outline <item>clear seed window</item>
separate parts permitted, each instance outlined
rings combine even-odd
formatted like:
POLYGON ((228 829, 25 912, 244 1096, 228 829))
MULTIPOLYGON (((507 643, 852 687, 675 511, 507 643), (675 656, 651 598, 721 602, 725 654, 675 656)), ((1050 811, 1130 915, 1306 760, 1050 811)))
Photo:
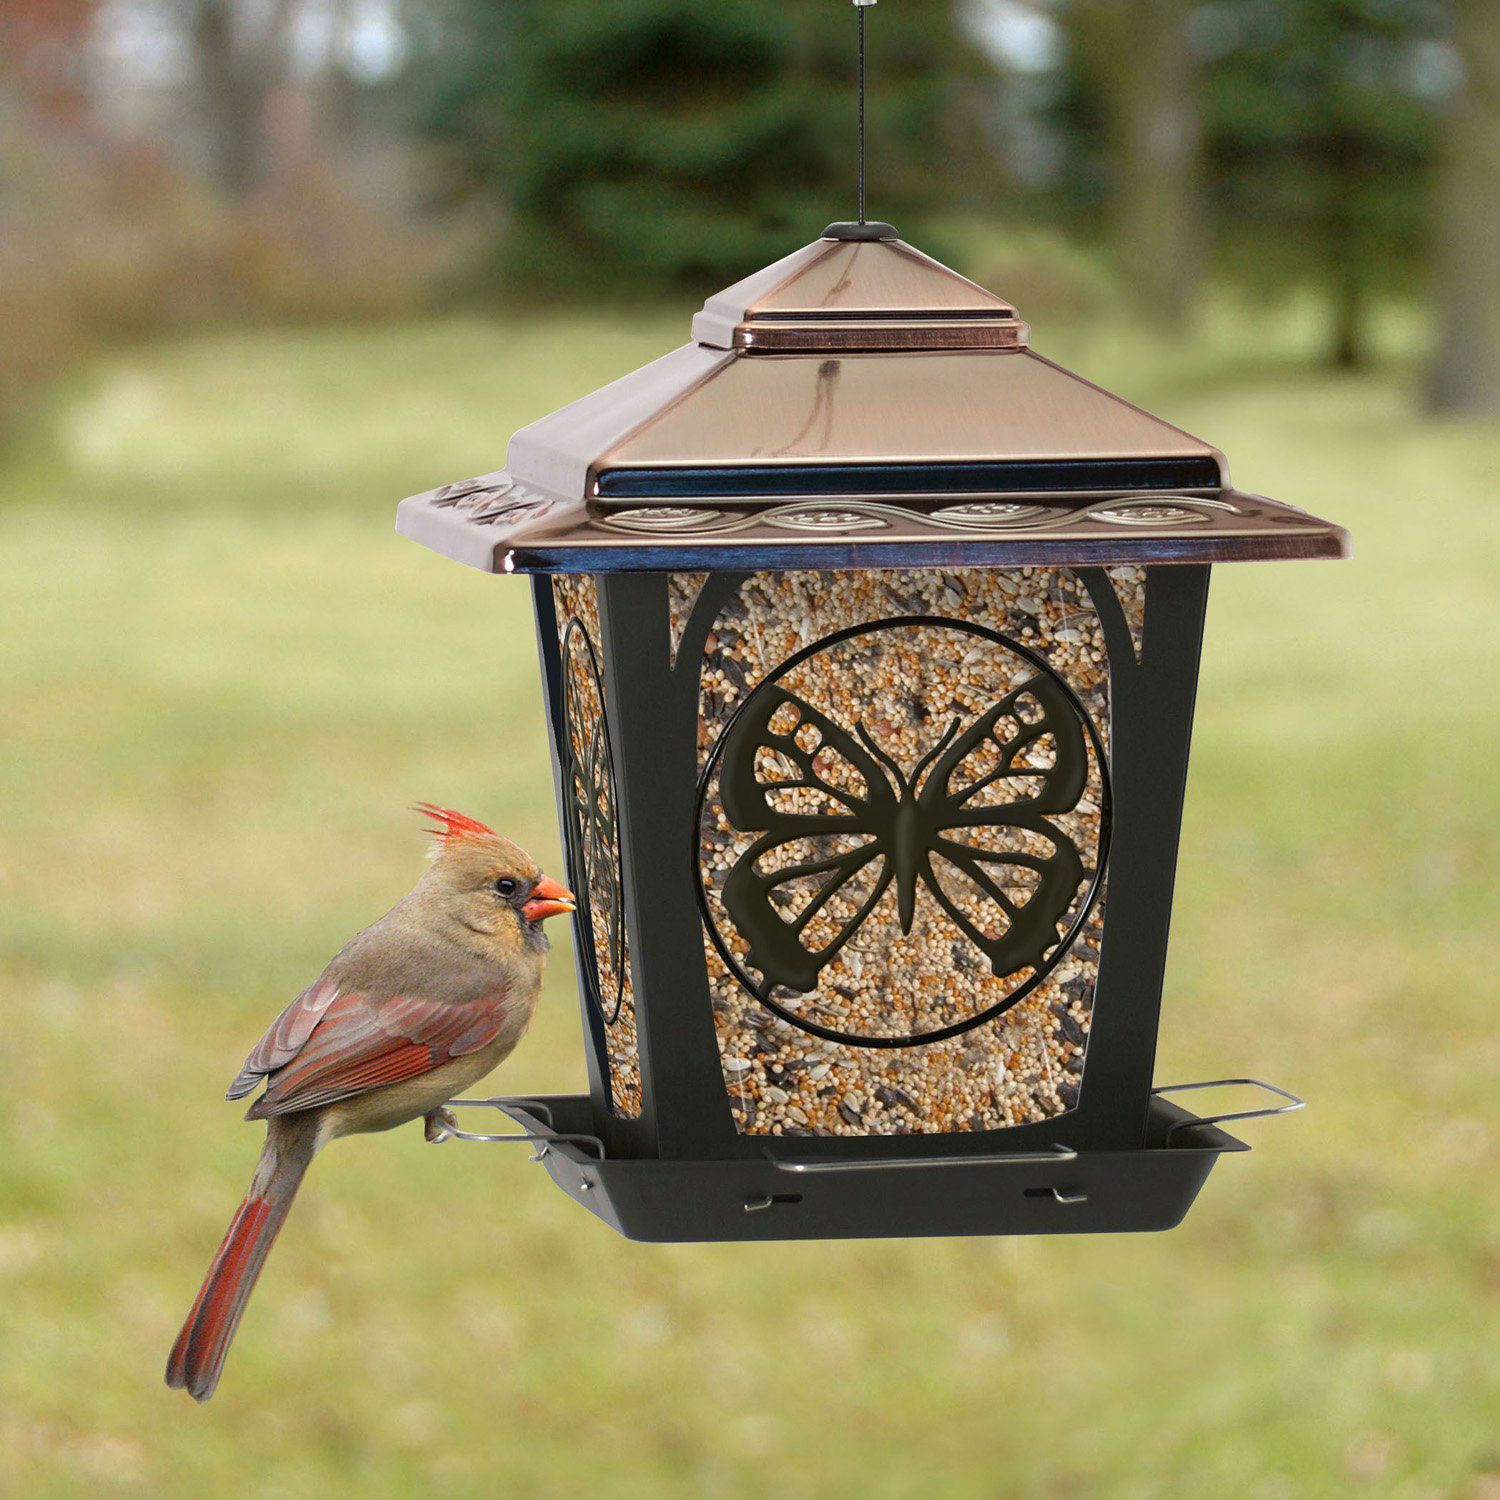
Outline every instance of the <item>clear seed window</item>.
POLYGON ((592 964, 590 999, 604 1031, 610 1105, 614 1114, 631 1119, 641 1115, 641 1077, 634 994, 625 928, 618 815, 600 659, 600 635, 596 581, 587 575, 558 577, 553 584, 562 668, 564 831, 575 888, 586 894, 586 910, 582 919, 592 964))
POLYGON ((1086 589, 1070 570, 1012 572, 784 573, 751 577, 716 616, 702 663, 699 818, 710 986, 724 1073, 738 1128, 751 1133, 848 1135, 989 1130, 1048 1118, 1077 1104, 1097 970, 1108 821, 1106 754, 1109 715, 1107 649, 1086 589))

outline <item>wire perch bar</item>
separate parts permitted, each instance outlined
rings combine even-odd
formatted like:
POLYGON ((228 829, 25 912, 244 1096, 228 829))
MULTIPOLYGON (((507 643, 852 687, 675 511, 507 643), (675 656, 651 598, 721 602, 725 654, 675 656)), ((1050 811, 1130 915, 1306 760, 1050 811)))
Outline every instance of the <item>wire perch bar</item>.
POLYGON ((878 1158, 866 1160, 796 1160, 777 1157, 768 1147, 764 1151, 766 1158, 778 1171, 794 1174, 882 1171, 969 1166, 1032 1164, 1057 1164, 1077 1160, 1079 1153, 1066 1145, 1054 1144, 1043 1150, 1007 1153, 981 1153, 878 1158))
MULTIPOLYGON (((438 1143, 450 1138, 486 1144, 526 1143, 535 1147, 531 1160, 542 1161, 552 1145, 567 1144, 589 1149, 597 1161, 607 1161, 607 1150, 601 1138, 586 1132, 558 1133, 552 1108, 543 1100, 507 1096, 478 1099, 463 1098, 446 1101, 445 1110, 460 1108, 495 1108, 515 1119, 517 1111, 541 1121, 544 1130, 495 1133, 464 1130, 442 1120, 438 1143)), ((766 1159, 779 1171, 796 1174, 877 1170, 881 1168, 935 1167, 978 1163, 1011 1164, 1027 1162, 1076 1160, 1078 1153, 1056 1143, 1043 1151, 964 1157, 897 1158, 880 1161, 807 1161, 778 1158, 768 1150, 766 1159)), ((1286 1101, 1278 1105, 1189 1117, 1169 1125, 1162 1144, 1168 1148, 1177 1132, 1198 1126, 1285 1115, 1306 1108, 1305 1099, 1257 1077, 1236 1077, 1159 1086, 1151 1090, 1154 1097, 1213 1088, 1248 1087, 1259 1089, 1286 1101)))
POLYGON ((1241 1086, 1257 1088, 1286 1100, 1285 1104, 1249 1110, 1227 1112, 1204 1116, 1195 1116, 1173 1123, 1167 1130, 1163 1140, 1164 1146, 1170 1146, 1173 1135, 1179 1131, 1198 1125, 1214 1125, 1230 1121, 1269 1117, 1291 1113, 1306 1108, 1306 1101, 1286 1090, 1258 1078, 1238 1077, 1156 1087, 1151 1091, 1157 1098, 1168 1094, 1213 1088, 1241 1086))
POLYGON ((449 1138, 488 1144, 527 1143, 535 1148, 529 1160, 542 1161, 552 1145, 565 1144, 591 1148, 601 1162, 606 1159, 606 1149, 602 1140, 593 1134, 556 1132, 552 1109, 544 1101, 515 1097, 495 1097, 482 1099, 459 1098, 447 1101, 443 1108, 487 1107, 497 1109, 514 1118, 517 1110, 541 1120, 545 1132, 522 1131, 497 1133, 475 1132, 461 1129, 444 1121, 440 1123, 439 1143, 449 1138))

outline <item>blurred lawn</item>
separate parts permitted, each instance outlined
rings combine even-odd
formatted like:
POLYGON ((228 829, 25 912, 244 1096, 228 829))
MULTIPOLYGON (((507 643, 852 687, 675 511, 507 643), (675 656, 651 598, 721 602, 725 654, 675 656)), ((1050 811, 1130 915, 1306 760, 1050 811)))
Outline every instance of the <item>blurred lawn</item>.
MULTIPOLYGON (((1189 353, 1142 347, 1127 330, 1065 330, 1042 347, 1225 447, 1239 480, 1350 524, 1355 564, 1222 569, 1214 582, 1159 1077, 1260 1073, 1312 1097, 1305 1115, 1245 1130, 1258 1150, 1223 1162, 1180 1231, 1145 1238, 650 1248, 618 1240, 512 1152, 424 1147, 417 1129, 340 1145, 324 1158, 253 1303, 220 1394, 201 1411, 160 1385, 166 1349, 252 1165, 260 1135, 220 1093, 257 1031, 348 934, 386 908, 421 866, 413 799, 434 798, 492 820, 558 867, 526 585, 467 572, 392 535, 393 502, 406 492, 496 466, 511 429, 681 340, 684 310, 656 320, 444 321, 379 330, 211 335, 118 354, 85 373, 0 470, 0 754, 0 1014, 0 1492, 8 1496, 575 1496, 1311 1497, 1368 1494, 1492 1500, 1500 1491, 1500 1041, 1496 1040, 1500 434, 1417 424, 1403 367, 1336 384, 1298 363, 1316 330, 1223 318, 1189 353)), ((503 1081, 514 1092, 581 1086, 577 1007, 560 943, 541 1020, 503 1081)))

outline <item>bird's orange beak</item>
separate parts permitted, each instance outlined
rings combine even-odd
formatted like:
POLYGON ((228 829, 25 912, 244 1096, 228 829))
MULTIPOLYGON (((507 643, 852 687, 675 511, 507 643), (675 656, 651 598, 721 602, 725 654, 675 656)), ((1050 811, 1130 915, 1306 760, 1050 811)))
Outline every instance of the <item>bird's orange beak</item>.
POLYGON ((544 875, 539 878, 529 898, 521 907, 522 914, 528 922, 537 922, 556 915, 573 912, 576 908, 576 899, 570 891, 558 882, 544 875))

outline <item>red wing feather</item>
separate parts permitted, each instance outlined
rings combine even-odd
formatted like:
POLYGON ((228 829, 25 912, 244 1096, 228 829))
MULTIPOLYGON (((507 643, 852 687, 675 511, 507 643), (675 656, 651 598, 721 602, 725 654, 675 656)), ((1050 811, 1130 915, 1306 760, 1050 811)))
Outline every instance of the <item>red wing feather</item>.
POLYGON ((284 1009, 248 1056, 241 1070, 229 1087, 226 1097, 231 1100, 243 1097, 258 1087, 263 1077, 287 1063, 298 1054, 339 993, 339 986, 325 974, 284 1009))
POLYGON ((379 1001, 355 990, 338 993, 324 1010, 296 1053, 268 1072, 267 1092, 251 1108, 250 1117, 261 1118, 316 1107, 423 1074, 455 1057, 475 1051, 496 1039, 505 1020, 504 991, 469 1002, 444 1002, 399 995, 379 1001))

